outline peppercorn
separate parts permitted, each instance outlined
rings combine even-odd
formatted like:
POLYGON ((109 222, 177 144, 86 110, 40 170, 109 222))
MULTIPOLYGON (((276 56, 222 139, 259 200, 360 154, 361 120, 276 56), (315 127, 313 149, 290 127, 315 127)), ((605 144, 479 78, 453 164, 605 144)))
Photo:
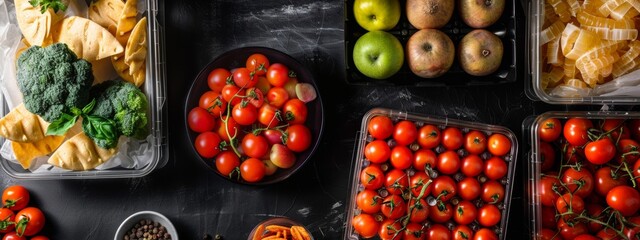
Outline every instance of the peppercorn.
POLYGON ((124 236, 123 240, 168 240, 172 239, 170 234, 167 232, 166 228, 159 223, 148 219, 143 219, 134 225, 124 236))

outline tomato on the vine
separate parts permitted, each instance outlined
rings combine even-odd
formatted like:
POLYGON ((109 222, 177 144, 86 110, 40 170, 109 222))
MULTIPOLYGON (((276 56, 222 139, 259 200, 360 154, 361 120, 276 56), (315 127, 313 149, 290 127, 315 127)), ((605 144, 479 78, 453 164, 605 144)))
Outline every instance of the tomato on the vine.
POLYGON ((412 143, 417 139, 418 135, 418 131, 416 126, 412 121, 404 120, 399 122, 395 125, 393 133, 393 137, 397 144, 400 145, 408 145, 412 143))
POLYGON ((540 200, 543 206, 546 206, 550 207, 555 206, 556 199, 560 196, 556 191, 562 191, 563 187, 561 186, 560 182, 557 178, 553 176, 543 175, 540 179, 539 183, 539 188, 540 200))
POLYGON ((476 178, 470 177, 466 177, 457 183, 457 185, 459 192, 459 196, 464 200, 471 201, 479 197, 481 193, 481 186, 479 182, 476 178))
POLYGON ((378 235, 379 236, 381 240, 393 240, 402 239, 404 238, 403 234, 404 234, 403 228, 401 223, 393 220, 394 219, 387 219, 382 222, 378 235))
POLYGON ((227 105, 226 103, 220 94, 213 91, 206 91, 200 98, 199 103, 199 107, 200 107, 206 110, 213 116, 216 118, 220 117, 222 112, 226 109, 227 105))
POLYGON ((494 226, 500 222, 501 218, 501 212, 495 205, 491 204, 486 204, 479 208, 478 213, 478 219, 477 219, 480 224, 481 225, 485 227, 490 227, 494 226))
POLYGON ((240 161, 239 157, 232 151, 230 150, 226 150, 221 152, 216 156, 215 162, 216 168, 219 172, 222 175, 231 178, 231 174, 240 166, 240 161))
POLYGON ((408 223, 405 230, 404 235, 404 240, 424 240, 426 234, 423 228, 422 224, 414 223, 408 223))
POLYGON ((45 217, 41 210, 37 208, 33 207, 28 207, 21 210, 15 215, 15 219, 17 232, 19 236, 32 236, 36 234, 41 231, 44 226, 45 222, 45 217))
POLYGON ((222 92, 221 94, 226 103, 230 103, 234 106, 239 104, 244 96, 242 93, 244 93, 240 88, 232 84, 228 84, 230 85, 226 85, 222 88, 222 92))
POLYGON ((282 87, 286 84, 289 79, 289 71, 288 67, 282 64, 278 63, 274 63, 268 68, 267 75, 267 79, 271 85, 275 86, 276 87, 282 87))
POLYGON ((270 63, 268 59, 265 55, 258 53, 254 53, 248 57, 245 64, 247 69, 253 72, 257 75, 265 75, 267 71, 267 70, 270 66, 270 63))
POLYGON ((556 200, 556 210, 561 214, 568 213, 578 214, 582 212, 585 208, 585 203, 583 199, 579 196, 577 195, 573 195, 569 193, 566 193, 556 200))
POLYGON ((453 218, 455 222, 461 225, 466 225, 472 223, 475 219, 476 221, 477 213, 477 209, 475 205, 469 201, 461 201, 456 207, 455 214, 454 212, 453 218))
POLYGON ((268 128, 277 127, 280 123, 280 121, 278 115, 282 114, 279 109, 267 103, 261 106, 258 111, 258 122, 259 122, 268 128))
POLYGON ((259 135, 254 135, 253 133, 249 133, 244 136, 241 142, 242 149, 246 155, 252 158, 256 158, 260 159, 264 157, 269 151, 269 145, 267 141, 263 136, 259 135))
POLYGON ((547 207, 541 207, 541 222, 543 228, 555 229, 557 227, 556 212, 555 208, 547 207))
POLYGON ((2 194, 2 207, 5 207, 13 211, 18 211, 24 209, 28 204, 30 200, 30 196, 29 192, 25 187, 18 185, 13 185, 5 188, 2 194))
POLYGON ((403 170, 408 168, 412 166, 413 154, 411 150, 407 147, 402 145, 399 145, 394 147, 391 151, 390 160, 391 164, 394 168, 403 170))
POLYGON ((453 217, 454 211, 454 210, 451 204, 447 202, 446 203, 442 201, 438 201, 437 205, 431 206, 429 208, 429 219, 437 223, 444 223, 448 221, 453 217))
POLYGON ((377 213, 380 211, 382 204, 382 197, 380 197, 376 191, 368 189, 366 189, 362 191, 356 196, 356 203, 359 209, 366 213, 373 214, 377 213))
POLYGON ((2 240, 27 240, 27 238, 23 236, 19 236, 16 232, 10 232, 3 236, 2 240))
POLYGON ((374 140, 366 145, 364 151, 365 158, 373 163, 383 163, 387 161, 391 156, 392 155, 392 151, 386 142, 382 140, 374 140))
POLYGON ((256 158, 250 158, 246 160, 240 165, 240 172, 241 176, 245 181, 250 182, 257 182, 261 180, 265 175, 266 171, 266 168, 263 162, 256 158))
POLYGON ((433 125, 425 125, 419 129, 419 135, 417 141, 418 139, 418 144, 423 148, 428 149, 437 147, 440 144, 441 140, 441 133, 439 128, 433 125))
POLYGON ((631 216, 637 213, 640 208, 640 193, 635 189, 629 186, 616 186, 610 190, 607 194, 606 199, 607 204, 612 208, 620 212, 625 217, 631 216))
POLYGON ((627 182, 628 177, 622 175, 627 173, 623 171, 616 171, 609 166, 605 166, 595 171, 594 175, 595 181, 595 190, 598 194, 602 196, 606 196, 609 191, 613 188, 617 186, 623 185, 627 185, 628 181, 627 182))
POLYGON ((201 133, 205 132, 210 131, 214 129, 216 120, 208 111, 200 107, 195 107, 189 112, 187 121, 190 129, 195 132, 201 133))
POLYGON ((308 127, 304 125, 300 124, 295 124, 288 127, 286 131, 288 136, 286 142, 286 146, 291 150, 298 153, 307 150, 311 144, 311 133, 308 127))
POLYGON ((281 108, 290 98, 290 97, 285 89, 281 87, 272 87, 274 88, 270 88, 267 92, 267 99, 269 103, 278 108, 281 108))
POLYGON ((371 215, 365 213, 361 213, 353 218, 352 221, 352 225, 354 228, 355 232, 365 238, 370 238, 375 236, 378 234, 379 226, 379 222, 375 220, 375 218, 371 215))
POLYGON ((456 225, 451 232, 453 236, 452 235, 452 240, 469 240, 473 239, 474 233, 472 229, 466 225, 456 225))
POLYGON ((403 216, 407 212, 407 208, 406 203, 403 198, 399 195, 391 195, 386 197, 383 201, 380 212, 386 217, 392 219, 397 219, 403 216))
POLYGON ((306 104, 302 101, 298 99, 290 99, 284 104, 283 109, 283 111, 285 119, 291 124, 302 124, 306 121, 308 112, 306 104))
POLYGON ((633 137, 634 140, 639 141, 640 141, 640 119, 633 119, 628 122, 628 126, 632 137, 633 137))
POLYGON ((498 156, 503 156, 507 154, 511 149, 511 141, 505 135, 498 133, 493 133, 488 139, 488 149, 491 154, 498 156))
POLYGON ((360 181, 366 189, 376 190, 382 187, 386 180, 384 173, 380 167, 381 166, 373 164, 363 169, 360 175, 360 181))
POLYGON ((585 150, 585 156, 588 161, 594 164, 600 165, 608 162, 615 157, 616 153, 616 147, 611 139, 605 137, 601 139, 590 142, 586 145, 585 150))
POLYGON ((465 135, 465 140, 464 144, 465 150, 471 154, 480 154, 484 152, 486 150, 487 146, 487 138, 485 134, 477 130, 472 130, 465 135))
POLYGON ((0 233, 6 233, 10 232, 14 230, 15 226, 13 222, 15 217, 14 212, 10 210, 7 208, 0 208, 0 233))
POLYGON ((210 89, 215 92, 219 93, 223 90, 222 89, 226 84, 228 78, 231 77, 231 72, 226 69, 222 68, 218 68, 213 70, 209 73, 207 82, 210 89))
POLYGON ((386 173, 385 180, 385 184, 384 184, 387 190, 390 194, 403 194, 403 191, 407 189, 409 185, 409 179, 408 175, 404 172, 398 169, 391 169, 386 173))
POLYGON ((442 145, 448 150, 455 150, 463 146, 464 141, 462 132, 458 128, 454 127, 446 127, 442 132, 442 145))
POLYGON ((541 140, 547 142, 552 142, 558 139, 562 132, 562 125, 559 119, 555 118, 548 118, 541 122, 538 129, 538 134, 541 140))
POLYGON ((468 155, 462 159, 461 169, 460 169, 463 174, 468 177, 473 177, 477 176, 484 171, 484 161, 477 155, 468 155))
POLYGON ((441 240, 445 240, 450 238, 451 234, 448 228, 440 224, 434 224, 429 228, 427 230, 426 239, 441 240))
POLYGON ((564 219, 560 218, 558 221, 558 224, 557 229, 558 227, 560 233, 559 235, 564 239, 574 239, 578 236, 583 234, 588 233, 588 228, 585 222, 577 222, 570 224, 566 223, 564 219))
POLYGON ((264 96, 262 91, 258 88, 253 87, 248 89, 245 92, 245 96, 247 97, 247 101, 252 105, 258 109, 264 104, 264 96))
POLYGON ((577 146, 582 146, 588 142, 589 140, 587 131, 593 127, 593 123, 589 119, 581 118, 570 118, 565 124, 563 130, 563 135, 566 140, 572 145, 577 146))
POLYGON ((487 228, 480 228, 474 235, 473 240, 498 240, 498 238, 497 234, 493 231, 487 228))
POLYGON ((246 68, 237 68, 233 73, 233 80, 236 86, 245 89, 254 87, 258 82, 258 75, 246 68))
POLYGON ((630 139, 621 139, 618 143, 617 151, 618 155, 617 160, 618 158, 618 163, 626 162, 628 164, 633 165, 637 161, 640 156, 640 145, 637 141, 630 139))
MULTIPOLYGON (((481 199, 486 203, 493 204, 501 202, 504 198, 505 192, 504 186, 500 183, 494 180, 493 180, 485 182, 482 186, 482 188, 481 199)), ((548 199, 548 196, 544 196, 547 197, 548 199)))
POLYGON ((425 200, 420 198, 417 202, 416 199, 411 199, 408 206, 411 215, 409 219, 410 222, 419 223, 421 223, 427 219, 429 215, 429 206, 425 200))
POLYGON ((436 167, 436 163, 437 159, 436 153, 429 149, 419 149, 418 151, 414 152, 413 167, 417 170, 422 171, 426 170, 426 166, 430 169, 434 169, 436 167))
POLYGON ((441 175, 434 179, 433 183, 432 196, 436 197, 437 200, 444 201, 448 201, 454 197, 457 193, 457 185, 455 181, 449 176, 445 175, 441 175))
POLYGON ((195 145, 196 150, 199 154, 201 156, 205 158, 212 158, 218 154, 221 150, 220 147, 221 139, 217 133, 211 132, 205 132, 200 134, 196 137, 194 145, 195 145))
POLYGON ((394 126, 392 121, 389 117, 385 116, 376 116, 371 119, 367 125, 367 127, 368 133, 377 139, 385 139, 391 136, 394 130, 394 126))
POLYGON ((584 198, 588 196, 593 192, 594 186, 594 180, 593 176, 590 171, 586 168, 583 167, 578 170, 573 168, 569 168, 563 173, 561 177, 561 181, 565 184, 568 189, 570 193, 584 198))
POLYGON ((258 117, 258 111, 255 106, 254 106, 250 104, 244 104, 240 103, 240 104, 235 105, 232 110, 232 116, 237 123, 241 125, 246 126, 250 125, 257 121, 258 117))
POLYGON ((450 175, 455 173, 459 170, 460 166, 461 165, 459 156, 456 152, 452 150, 448 150, 438 155, 436 166, 439 171, 440 172, 444 174, 448 174, 450 175))
POLYGON ((230 136, 233 137, 237 135, 239 131, 239 126, 236 122, 232 117, 222 116, 217 122, 217 129, 216 131, 220 137, 221 138, 225 141, 230 141, 230 136))
POLYGON ((429 183, 430 178, 425 172, 421 171, 422 172, 417 172, 412 176, 410 178, 410 188, 414 197, 419 197, 424 187, 424 192, 421 198, 426 198, 431 192, 432 188, 432 184, 429 183))
POLYGON ((601 128, 604 133, 608 133, 610 134, 612 139, 617 140, 618 138, 623 139, 630 139, 631 135, 630 130, 625 124, 625 120, 623 119, 606 119, 601 123, 601 128))
POLYGON ((270 145, 279 144, 285 144, 285 142, 283 142, 283 135, 282 131, 275 129, 267 129, 263 131, 262 134, 267 140, 270 145))
POLYGON ((542 161, 541 167, 541 171, 546 171, 552 168, 555 163, 555 152, 553 147, 549 143, 545 142, 539 142, 539 152, 540 158, 542 161))

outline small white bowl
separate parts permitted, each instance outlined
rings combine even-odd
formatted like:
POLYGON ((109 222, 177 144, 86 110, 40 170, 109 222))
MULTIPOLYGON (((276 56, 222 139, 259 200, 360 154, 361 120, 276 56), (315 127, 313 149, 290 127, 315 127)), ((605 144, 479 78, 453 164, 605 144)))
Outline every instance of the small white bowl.
POLYGON ((178 235, 176 230, 170 220, 163 215, 157 212, 151 211, 142 211, 135 213, 124 220, 119 227, 115 235, 114 240, 123 240, 126 233, 128 231, 137 223, 144 219, 148 219, 152 221, 157 222, 161 225, 165 227, 167 231, 171 236, 171 240, 179 240, 178 235))

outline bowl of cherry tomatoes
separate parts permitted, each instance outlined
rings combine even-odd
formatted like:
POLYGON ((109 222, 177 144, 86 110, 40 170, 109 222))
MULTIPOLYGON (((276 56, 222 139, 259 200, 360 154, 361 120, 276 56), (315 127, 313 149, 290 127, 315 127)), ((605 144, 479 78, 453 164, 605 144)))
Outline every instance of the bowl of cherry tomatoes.
POLYGON ((536 239, 620 239, 640 239, 640 164, 640 114, 632 112, 547 112, 537 117, 531 124, 530 134, 532 160, 529 165, 529 200, 532 223, 532 237, 536 239))
POLYGON ((312 74, 299 62, 291 56, 274 49, 262 47, 246 47, 232 50, 220 55, 201 70, 190 88, 185 105, 185 120, 189 139, 200 160, 220 176, 234 182, 255 185, 265 185, 281 181, 289 177, 299 169, 311 158, 317 147, 323 131, 324 119, 322 101, 312 74))
POLYGON ((347 208, 347 226, 344 239, 356 240, 377 237, 381 239, 505 239, 517 153, 517 140, 512 131, 503 127, 439 117, 419 115, 394 110, 377 108, 369 111, 363 118, 360 134, 357 140, 356 156, 352 176, 350 202, 347 208))

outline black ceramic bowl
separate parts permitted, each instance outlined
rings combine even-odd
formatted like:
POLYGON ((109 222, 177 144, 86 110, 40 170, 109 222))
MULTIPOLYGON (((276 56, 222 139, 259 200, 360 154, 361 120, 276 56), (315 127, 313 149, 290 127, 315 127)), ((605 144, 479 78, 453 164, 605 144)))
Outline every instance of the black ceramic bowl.
POLYGON ((284 53, 274 49, 262 47, 245 47, 228 51, 220 55, 202 69, 192 84, 186 99, 184 115, 186 130, 192 148, 202 163, 222 177, 233 182, 242 183, 252 185, 265 185, 279 182, 289 177, 301 168, 312 156, 319 144, 323 129, 324 123, 324 118, 322 100, 316 84, 312 75, 299 61, 284 53), (266 56, 271 64, 276 63, 281 63, 285 65, 292 71, 296 72, 299 83, 308 83, 314 86, 318 94, 316 99, 306 104, 308 111, 307 120, 305 124, 311 132, 312 136, 312 142, 310 146, 306 151, 296 154, 297 160, 293 167, 286 169, 278 169, 273 175, 264 177, 261 181, 253 183, 247 182, 241 179, 239 180, 235 178, 231 179, 227 176, 223 176, 216 168, 215 163, 215 158, 203 158, 198 154, 193 144, 199 134, 189 129, 187 122, 187 117, 190 110, 198 105, 200 96, 205 92, 210 90, 207 83, 209 73, 216 68, 225 68, 229 70, 245 66, 247 57, 255 53, 260 53, 266 56))

